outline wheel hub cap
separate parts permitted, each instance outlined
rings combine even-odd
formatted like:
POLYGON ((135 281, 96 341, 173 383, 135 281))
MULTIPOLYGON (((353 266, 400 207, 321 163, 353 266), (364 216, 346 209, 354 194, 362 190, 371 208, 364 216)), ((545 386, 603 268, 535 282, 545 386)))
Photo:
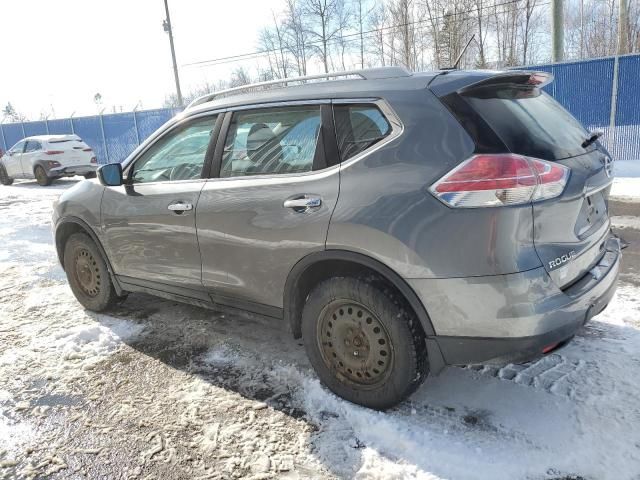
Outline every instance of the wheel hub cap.
POLYGON ((333 302, 326 307, 322 316, 318 333, 318 340, 323 358, 328 367, 337 372, 342 379, 362 385, 372 385, 383 381, 388 375, 393 358, 391 345, 388 334, 384 326, 374 314, 364 306, 354 302, 338 300, 333 302))
POLYGON ((101 282, 100 272, 96 261, 93 256, 88 250, 82 249, 77 253, 75 264, 75 271, 78 282, 83 292, 92 297, 98 295, 101 282))

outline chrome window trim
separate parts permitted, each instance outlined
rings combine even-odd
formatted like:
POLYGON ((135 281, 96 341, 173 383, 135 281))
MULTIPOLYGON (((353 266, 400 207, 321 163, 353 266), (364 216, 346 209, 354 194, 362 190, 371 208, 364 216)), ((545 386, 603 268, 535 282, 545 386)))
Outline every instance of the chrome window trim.
POLYGON ((399 117, 385 99, 371 97, 355 97, 353 98, 339 98, 267 102, 207 110, 203 109, 195 113, 184 112, 176 116, 177 120, 150 137, 141 144, 142 149, 133 156, 123 162, 123 169, 128 175, 128 170, 151 146, 156 141, 173 130, 195 119, 208 116, 224 114, 228 112, 242 111, 254 109, 273 108, 290 106, 330 104, 334 105, 349 104, 372 104, 379 108, 391 126, 391 131, 388 136, 351 158, 345 161, 320 170, 295 173, 255 175, 231 177, 218 177, 212 178, 141 183, 132 185, 154 185, 172 183, 201 181, 205 182, 212 181, 242 181, 263 180, 265 184, 272 184, 274 179, 284 179, 288 183, 297 178, 310 179, 323 178, 350 166, 368 156, 401 136, 404 131, 404 126, 399 117))

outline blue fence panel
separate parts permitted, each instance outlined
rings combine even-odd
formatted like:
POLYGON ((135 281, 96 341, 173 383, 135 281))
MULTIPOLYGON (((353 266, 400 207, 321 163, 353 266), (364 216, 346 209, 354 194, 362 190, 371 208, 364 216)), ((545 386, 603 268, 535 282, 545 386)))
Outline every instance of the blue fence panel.
POLYGON ((21 124, 17 123, 18 124, 9 124, 1 126, 3 130, 6 143, 6 149, 9 149, 19 141, 24 138, 23 132, 21 124))
POLYGON ((618 80, 618 86, 615 121, 615 136, 612 140, 610 149, 616 159, 630 159, 640 160, 640 55, 619 57, 618 80))
POLYGON ((107 163, 107 155, 104 146, 99 116, 93 116, 91 117, 80 117, 72 119, 75 134, 79 135, 95 152, 99 163, 107 163))
POLYGON ((33 122, 25 122, 24 125, 25 136, 29 137, 30 136, 43 135, 47 135, 47 124, 43 121, 37 121, 33 122))
POLYGON ((140 139, 141 142, 152 134, 161 126, 173 117, 180 110, 176 109, 157 109, 155 110, 151 110, 136 112, 136 117, 140 139))
POLYGON ((104 127, 109 163, 122 162, 138 144, 135 128, 134 113, 123 113, 103 116, 104 127))
POLYGON ((72 134, 71 119, 55 119, 48 121, 49 133, 53 135, 56 134, 58 135, 63 134, 72 134))
POLYGON ((553 67, 556 87, 554 93, 555 98, 588 128, 601 128, 609 126, 614 60, 609 58, 579 62, 559 64, 553 67))

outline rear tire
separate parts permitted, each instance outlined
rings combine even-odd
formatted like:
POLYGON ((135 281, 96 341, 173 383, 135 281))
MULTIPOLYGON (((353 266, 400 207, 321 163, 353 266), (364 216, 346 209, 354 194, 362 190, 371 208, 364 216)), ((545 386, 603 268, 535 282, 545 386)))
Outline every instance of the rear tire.
POLYGON ((72 291, 77 299, 86 309, 98 312, 106 310, 112 307, 120 300, 113 285, 106 263, 97 246, 86 233, 74 233, 68 239, 64 248, 64 268, 72 291))
POLYGON ((9 177, 4 166, 5 165, 0 164, 0 183, 3 185, 8 186, 12 184, 13 182, 13 178, 9 177))
POLYGON ((415 391, 427 376, 429 370, 427 357, 425 336, 415 315, 383 285, 375 286, 369 281, 353 278, 335 277, 322 282, 309 295, 302 316, 302 332, 304 345, 310 360, 322 383, 342 398, 370 408, 382 410, 395 406, 415 391))
POLYGON ((43 167, 37 165, 34 170, 34 175, 38 184, 41 186, 47 186, 51 185, 52 179, 48 177, 43 167))

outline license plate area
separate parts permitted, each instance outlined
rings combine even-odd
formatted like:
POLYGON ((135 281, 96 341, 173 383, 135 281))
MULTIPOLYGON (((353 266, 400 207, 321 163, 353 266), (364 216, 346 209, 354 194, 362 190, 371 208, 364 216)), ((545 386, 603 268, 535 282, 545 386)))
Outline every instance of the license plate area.
POLYGON ((583 201, 575 226, 575 235, 580 239, 586 238, 602 225, 607 219, 607 206, 603 193, 600 191, 587 196, 583 201))

